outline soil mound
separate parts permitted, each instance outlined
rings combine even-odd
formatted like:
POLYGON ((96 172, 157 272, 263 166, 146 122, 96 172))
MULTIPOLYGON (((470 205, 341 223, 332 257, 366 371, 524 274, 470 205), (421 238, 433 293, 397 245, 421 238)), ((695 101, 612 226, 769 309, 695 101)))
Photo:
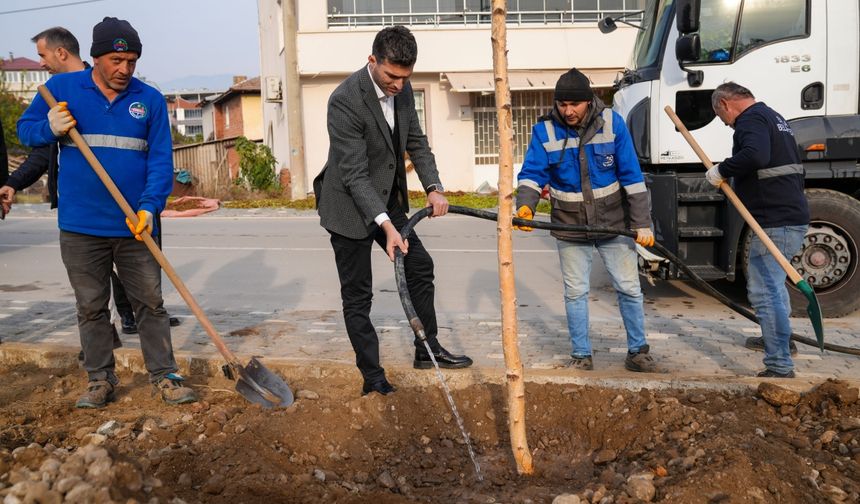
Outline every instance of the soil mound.
POLYGON ((439 388, 401 388, 391 396, 360 396, 360 381, 325 377, 325 373, 290 384, 300 399, 289 408, 269 412, 242 400, 225 379, 194 377, 190 382, 203 398, 199 404, 171 407, 152 396, 145 375, 123 375, 117 402, 101 410, 75 410, 73 404, 86 385, 82 372, 21 367, 0 372, 5 387, 0 388, 0 496, 7 502, 265 502, 491 502, 678 503, 857 502, 860 497, 860 414, 856 388, 831 380, 801 394, 796 404, 773 405, 755 392, 735 393, 695 390, 625 391, 584 386, 527 384, 527 426, 537 474, 527 477, 516 475, 507 434, 504 387, 485 384, 454 391, 454 397, 474 442, 485 481, 478 482, 458 429, 439 388))

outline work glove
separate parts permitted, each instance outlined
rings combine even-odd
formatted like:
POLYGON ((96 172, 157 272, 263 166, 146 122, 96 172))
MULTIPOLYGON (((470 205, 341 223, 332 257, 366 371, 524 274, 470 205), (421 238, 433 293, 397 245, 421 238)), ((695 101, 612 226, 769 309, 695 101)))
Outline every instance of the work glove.
MULTIPOLYGON (((533 220, 534 213, 527 205, 521 205, 517 211, 516 217, 524 219, 533 220)), ((515 225, 514 228, 522 231, 529 232, 533 231, 533 227, 525 226, 521 226, 515 225)))
POLYGON ((52 132, 57 138, 65 135, 76 125, 76 121, 68 110, 67 107, 67 102, 59 102, 59 103, 48 111, 48 115, 49 125, 52 132))
POLYGON ((126 223, 130 230, 135 236, 136 240, 142 241, 141 233, 145 230, 150 233, 152 232, 153 220, 153 214, 146 210, 140 210, 137 212, 138 222, 136 226, 132 223, 130 219, 126 217, 126 223))
POLYGON ((718 167, 718 163, 707 170, 706 174, 706 178, 709 183, 716 187, 719 187, 725 179, 720 173, 718 167))
POLYGON ((654 245, 655 241, 654 234, 650 228, 639 228, 634 230, 637 234, 635 241, 644 247, 649 247, 654 245))

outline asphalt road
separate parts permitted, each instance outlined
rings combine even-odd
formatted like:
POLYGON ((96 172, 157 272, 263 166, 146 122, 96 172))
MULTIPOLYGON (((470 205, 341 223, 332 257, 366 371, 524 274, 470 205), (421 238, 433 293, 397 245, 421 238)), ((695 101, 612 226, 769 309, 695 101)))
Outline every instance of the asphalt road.
MULTIPOLYGON (((165 254, 234 352, 300 361, 342 363, 351 368, 354 360, 340 312, 339 284, 328 238, 314 213, 279 210, 220 210, 197 218, 164 220, 165 254)), ((73 295, 60 259, 55 214, 44 205, 20 205, 0 225, 0 336, 4 343, 45 344, 75 349, 78 344, 73 295)), ((440 339, 451 349, 472 356, 479 370, 502 367, 495 222, 453 215, 418 224, 418 231, 435 260, 440 339)), ((667 371, 666 380, 750 377, 761 368, 761 354, 743 348, 745 338, 760 333, 757 327, 690 285, 679 281, 660 281, 653 287, 644 282, 647 340, 667 371)), ((515 234, 515 262, 518 305, 518 330, 523 362, 529 370, 563 367, 570 351, 555 240, 544 231, 515 234)), ((380 335, 381 350, 387 365, 411 370, 413 338, 396 292, 391 262, 380 249, 374 255, 374 304, 371 316, 380 335)), ((600 376, 630 377, 623 367, 626 340, 613 288, 600 260, 595 259, 590 300, 591 335, 600 376)), ((165 280, 165 300, 168 311, 187 321, 172 331, 175 350, 189 355, 215 355, 213 346, 176 291, 165 280)), ((795 358, 796 369, 807 381, 835 377, 860 380, 855 357, 843 356, 801 345, 801 354, 795 358)), ((858 346, 859 313, 850 317, 825 321, 827 340, 837 344, 858 346)), ((793 319, 793 328, 801 334, 812 336, 808 319, 793 319)), ((744 300, 743 286, 725 284, 723 288, 740 301, 744 300)), ((123 335, 123 342, 134 353, 137 337, 123 335)))
MULTIPOLYGON (((203 308, 231 311, 340 310, 339 285, 328 237, 313 212, 279 214, 275 211, 251 212, 222 210, 200 218, 164 220, 164 253, 203 308)), ((450 314, 498 312, 499 300, 495 223, 451 214, 443 218, 421 221, 416 231, 432 254, 436 265, 438 311, 450 314)), ((55 214, 41 205, 21 205, 0 226, 0 295, 14 293, 15 299, 69 301, 73 296, 60 258, 55 214)), ((562 286, 555 242, 544 230, 528 234, 515 232, 515 269, 520 318, 563 317, 562 286)), ((660 282, 654 287, 643 284, 647 299, 668 310, 695 308, 698 316, 725 311, 720 304, 682 282, 660 282)), ((392 264, 380 249, 373 258, 375 296, 374 314, 394 316, 402 313, 394 282, 392 264)), ((616 318, 615 295, 601 261, 596 260, 592 280, 592 317, 616 318)), ((165 279, 165 299, 167 306, 184 304, 176 291, 165 279)))

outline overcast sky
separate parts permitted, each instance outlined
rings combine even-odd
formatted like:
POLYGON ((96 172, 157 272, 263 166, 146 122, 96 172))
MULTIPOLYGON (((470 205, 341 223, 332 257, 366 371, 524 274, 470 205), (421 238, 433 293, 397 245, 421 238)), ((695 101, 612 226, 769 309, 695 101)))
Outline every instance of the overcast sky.
POLYGON ((45 28, 60 25, 72 31, 81 44, 81 56, 89 61, 93 26, 107 16, 128 20, 139 33, 143 46, 143 53, 137 67, 138 74, 158 83, 188 76, 225 74, 255 76, 259 74, 259 44, 256 0, 102 0, 30 11, 9 13, 11 11, 75 3, 83 0, 0 0, 0 56, 8 58, 9 52, 38 61, 35 45, 29 39, 45 28))

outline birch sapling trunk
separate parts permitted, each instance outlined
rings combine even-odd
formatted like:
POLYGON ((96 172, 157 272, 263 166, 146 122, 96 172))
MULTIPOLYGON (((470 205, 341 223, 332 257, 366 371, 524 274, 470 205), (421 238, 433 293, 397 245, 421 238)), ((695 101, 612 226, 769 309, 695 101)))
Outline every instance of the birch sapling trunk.
POLYGON ((527 442, 525 423, 525 389, 522 363, 517 342, 517 316, 512 243, 513 189, 512 185, 513 169, 513 139, 511 98, 508 77, 506 33, 506 0, 492 0, 492 38, 496 109, 500 144, 498 189, 499 197, 499 208, 497 226, 503 349, 506 371, 508 422, 513 454, 519 474, 533 474, 533 461, 527 442))

